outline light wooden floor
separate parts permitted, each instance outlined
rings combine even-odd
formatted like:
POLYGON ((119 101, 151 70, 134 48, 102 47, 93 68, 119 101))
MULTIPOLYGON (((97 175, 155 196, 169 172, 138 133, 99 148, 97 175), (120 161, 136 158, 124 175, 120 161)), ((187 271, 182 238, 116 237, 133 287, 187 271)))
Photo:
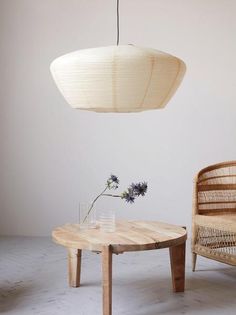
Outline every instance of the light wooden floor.
MULTIPOLYGON (((67 265, 65 249, 56 245, 48 238, 0 237, 0 313, 11 315, 100 315, 102 306, 101 275, 100 255, 88 253, 83 256, 81 288, 69 288, 67 284, 67 265)), ((201 258, 197 264, 197 271, 193 274, 190 267, 190 260, 191 256, 189 250, 187 252, 186 289, 185 293, 172 294, 168 250, 133 253, 128 253, 114 257, 113 268, 113 315, 156 315, 160 314, 171 315, 186 314, 190 315, 197 314, 216 315, 220 314, 235 315, 236 301, 235 297, 236 287, 236 268, 201 258)))

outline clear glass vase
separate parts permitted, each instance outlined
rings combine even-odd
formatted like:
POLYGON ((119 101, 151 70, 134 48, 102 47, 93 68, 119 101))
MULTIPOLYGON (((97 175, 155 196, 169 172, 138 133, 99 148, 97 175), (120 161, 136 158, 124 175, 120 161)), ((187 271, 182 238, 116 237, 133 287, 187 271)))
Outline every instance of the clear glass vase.
POLYGON ((114 232, 116 228, 115 217, 115 211, 113 210, 101 210, 99 214, 99 222, 100 230, 104 232, 114 232))
POLYGON ((92 209, 91 210, 92 203, 90 202, 80 202, 79 205, 79 224, 81 229, 89 229, 96 228, 96 208, 95 210, 94 205, 92 209))

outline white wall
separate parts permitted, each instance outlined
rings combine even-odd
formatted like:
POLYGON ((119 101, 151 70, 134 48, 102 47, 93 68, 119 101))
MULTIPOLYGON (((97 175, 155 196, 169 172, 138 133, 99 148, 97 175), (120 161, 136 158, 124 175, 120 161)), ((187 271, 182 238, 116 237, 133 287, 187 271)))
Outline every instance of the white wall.
POLYGON ((192 180, 197 170, 209 164, 225 160, 236 159, 236 107, 235 103, 236 89, 235 75, 236 71, 236 0, 121 0, 120 10, 121 20, 121 44, 131 43, 142 46, 152 47, 176 55, 187 63, 187 74, 181 86, 165 110, 131 114, 101 114, 72 110, 65 102, 56 87, 49 72, 49 64, 56 57, 74 50, 115 44, 116 38, 115 0, 0 0, 0 69, 1 73, 0 96, 0 230, 0 234, 47 235, 54 226, 76 220, 79 200, 90 199, 102 189, 107 177, 112 172, 120 177, 122 189, 134 180, 147 180, 149 185, 148 195, 131 206, 121 200, 103 199, 97 206, 116 209, 118 217, 162 220, 190 226, 191 216, 192 180))

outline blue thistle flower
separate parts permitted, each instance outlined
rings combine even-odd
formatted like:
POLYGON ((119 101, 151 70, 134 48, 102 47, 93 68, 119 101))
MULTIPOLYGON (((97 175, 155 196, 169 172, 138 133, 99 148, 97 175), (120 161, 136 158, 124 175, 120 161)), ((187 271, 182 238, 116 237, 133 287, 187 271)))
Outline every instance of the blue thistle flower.
POLYGON ((147 183, 145 182, 141 182, 143 183, 135 183, 131 184, 131 189, 133 190, 133 194, 136 196, 144 196, 147 191, 147 183))
POLYGON ((123 193, 121 196, 122 199, 126 199, 124 200, 128 203, 134 203, 135 198, 132 188, 128 188, 128 190, 124 192, 123 193))
POLYGON ((109 179, 110 181, 114 183, 119 184, 119 180, 118 177, 112 174, 111 175, 109 179))
POLYGON ((111 175, 107 181, 107 185, 109 189, 117 189, 119 184, 119 180, 118 177, 112 174, 111 175))

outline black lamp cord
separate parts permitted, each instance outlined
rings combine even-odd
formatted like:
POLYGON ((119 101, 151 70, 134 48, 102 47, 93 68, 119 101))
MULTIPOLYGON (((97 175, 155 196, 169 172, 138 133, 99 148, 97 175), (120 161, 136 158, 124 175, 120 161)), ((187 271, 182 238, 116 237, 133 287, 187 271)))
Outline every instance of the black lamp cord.
POLYGON ((117 45, 119 45, 119 0, 117 0, 117 9, 116 7, 117 11, 116 9, 117 17, 117 45))

